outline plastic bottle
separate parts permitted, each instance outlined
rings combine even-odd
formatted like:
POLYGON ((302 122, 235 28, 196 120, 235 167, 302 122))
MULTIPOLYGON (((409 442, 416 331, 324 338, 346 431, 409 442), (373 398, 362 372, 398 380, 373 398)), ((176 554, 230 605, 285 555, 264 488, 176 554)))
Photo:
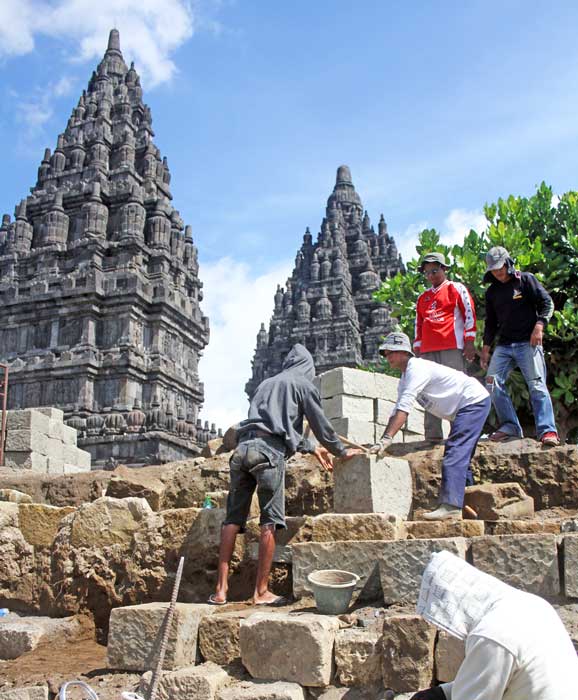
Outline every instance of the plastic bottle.
POLYGON ((0 608, 0 617, 4 617, 8 615, 10 611, 9 610, 8 608, 0 608))
POLYGON ((210 496, 206 495, 203 502, 202 508, 205 509, 211 509, 214 507, 210 496))

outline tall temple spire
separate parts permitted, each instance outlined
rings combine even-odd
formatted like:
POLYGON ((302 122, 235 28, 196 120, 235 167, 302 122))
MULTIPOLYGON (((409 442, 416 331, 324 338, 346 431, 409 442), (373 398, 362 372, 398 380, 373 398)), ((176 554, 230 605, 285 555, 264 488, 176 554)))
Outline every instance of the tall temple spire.
POLYGON ((295 342, 304 342, 313 355, 318 373, 337 366, 352 366, 377 361, 380 340, 389 330, 392 322, 387 308, 372 299, 381 281, 403 269, 393 238, 388 235, 385 220, 381 217, 377 236, 355 188, 349 167, 343 164, 337 170, 335 185, 327 203, 326 215, 322 222, 317 241, 314 245, 308 228, 297 256, 294 270, 286 285, 287 291, 278 287, 268 337, 260 330, 252 366, 252 376, 246 386, 249 396, 263 379, 280 371, 284 355, 295 342))
POLYGON ((110 30, 109 36, 108 45, 106 53, 115 52, 121 54, 120 43, 120 35, 119 31, 115 28, 110 30))

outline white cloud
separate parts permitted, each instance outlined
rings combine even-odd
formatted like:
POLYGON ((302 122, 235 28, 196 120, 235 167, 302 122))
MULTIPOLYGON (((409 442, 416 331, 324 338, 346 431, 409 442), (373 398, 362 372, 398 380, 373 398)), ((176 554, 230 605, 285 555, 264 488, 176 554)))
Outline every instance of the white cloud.
POLYGON ((99 0, 97 9, 93 0, 55 0, 49 4, 44 0, 1 0, 0 5, 0 57, 26 54, 33 50, 35 36, 40 35, 75 40, 77 47, 72 59, 86 61, 100 58, 106 48, 109 30, 116 26, 121 32, 121 47, 126 60, 134 60, 148 88, 170 80, 177 68, 170 57, 171 53, 189 39, 193 34, 195 26, 195 16, 188 0, 99 0))
POLYGON ((210 318, 211 334, 210 342, 200 363, 200 373, 205 385, 205 402, 201 418, 216 423, 218 427, 225 429, 234 423, 246 418, 248 406, 244 386, 251 373, 251 362, 260 325, 264 321, 266 329, 273 310, 273 297, 277 284, 282 284, 292 271, 292 262, 286 261, 280 262, 264 274, 254 275, 248 264, 224 257, 215 262, 202 264, 201 277, 204 283, 205 296, 203 310, 210 318))
POLYGON ((422 230, 429 227, 428 221, 422 221, 414 224, 410 224, 401 234, 394 234, 394 236, 398 250, 402 257, 404 264, 416 257, 416 245, 418 241, 418 237, 422 230))
POLYGON ((14 100, 15 110, 19 124, 24 126, 24 134, 25 140, 31 140, 41 132, 43 127, 52 117, 54 113, 53 100, 69 95, 73 90, 74 82, 71 78, 64 76, 57 81, 49 83, 43 87, 37 88, 27 99, 22 99, 18 93, 12 92, 10 97, 14 100))

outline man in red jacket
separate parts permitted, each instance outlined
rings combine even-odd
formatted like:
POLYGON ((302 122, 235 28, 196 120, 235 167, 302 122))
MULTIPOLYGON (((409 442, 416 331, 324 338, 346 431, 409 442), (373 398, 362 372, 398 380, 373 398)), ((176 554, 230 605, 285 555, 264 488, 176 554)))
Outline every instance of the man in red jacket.
MULTIPOLYGON (((432 285, 417 298, 414 349, 415 355, 453 369, 465 371, 465 361, 471 362, 475 357, 476 317, 474 302, 467 288, 463 284, 447 280, 446 273, 449 266, 443 254, 436 252, 430 252, 425 255, 421 263, 419 270, 432 285)), ((426 412, 424 422, 425 439, 440 443, 443 439, 442 424, 440 419, 426 412)))

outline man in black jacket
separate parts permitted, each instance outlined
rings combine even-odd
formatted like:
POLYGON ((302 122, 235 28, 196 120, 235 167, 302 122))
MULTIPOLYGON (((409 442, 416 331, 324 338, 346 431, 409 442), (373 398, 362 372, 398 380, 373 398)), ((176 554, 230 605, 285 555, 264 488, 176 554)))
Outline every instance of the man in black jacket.
POLYGON ((260 383, 251 399, 248 417, 237 429, 238 445, 230 460, 230 489, 227 502, 227 514, 222 528, 216 591, 209 597, 209 604, 220 605, 227 603, 228 572, 237 534, 244 531, 255 489, 258 496, 260 511, 260 532, 257 577, 253 599, 256 605, 280 605, 287 601, 269 591, 268 584, 275 546, 275 531, 286 527, 284 507, 285 461, 297 451, 314 453, 323 468, 331 470, 333 461, 328 452, 336 456, 348 458, 363 451, 355 449, 346 449, 323 412, 319 393, 312 382, 315 376, 313 357, 302 344, 295 344, 285 359, 282 371, 260 383), (310 427, 324 449, 303 438, 303 420, 306 416, 310 427))
POLYGON ((481 360, 482 368, 487 369, 486 381, 499 422, 499 427, 489 438, 496 442, 522 437, 522 429, 505 385, 509 375, 516 366, 520 369, 528 386, 536 427, 536 437, 546 446, 560 445, 556 427, 552 402, 546 383, 546 368, 542 343, 544 328, 553 314, 554 305, 550 296, 533 274, 516 270, 512 259, 505 248, 497 246, 490 249, 486 256, 487 268, 483 282, 492 282, 486 292, 486 319, 481 360), (490 362, 491 346, 495 339, 496 345, 490 362))

